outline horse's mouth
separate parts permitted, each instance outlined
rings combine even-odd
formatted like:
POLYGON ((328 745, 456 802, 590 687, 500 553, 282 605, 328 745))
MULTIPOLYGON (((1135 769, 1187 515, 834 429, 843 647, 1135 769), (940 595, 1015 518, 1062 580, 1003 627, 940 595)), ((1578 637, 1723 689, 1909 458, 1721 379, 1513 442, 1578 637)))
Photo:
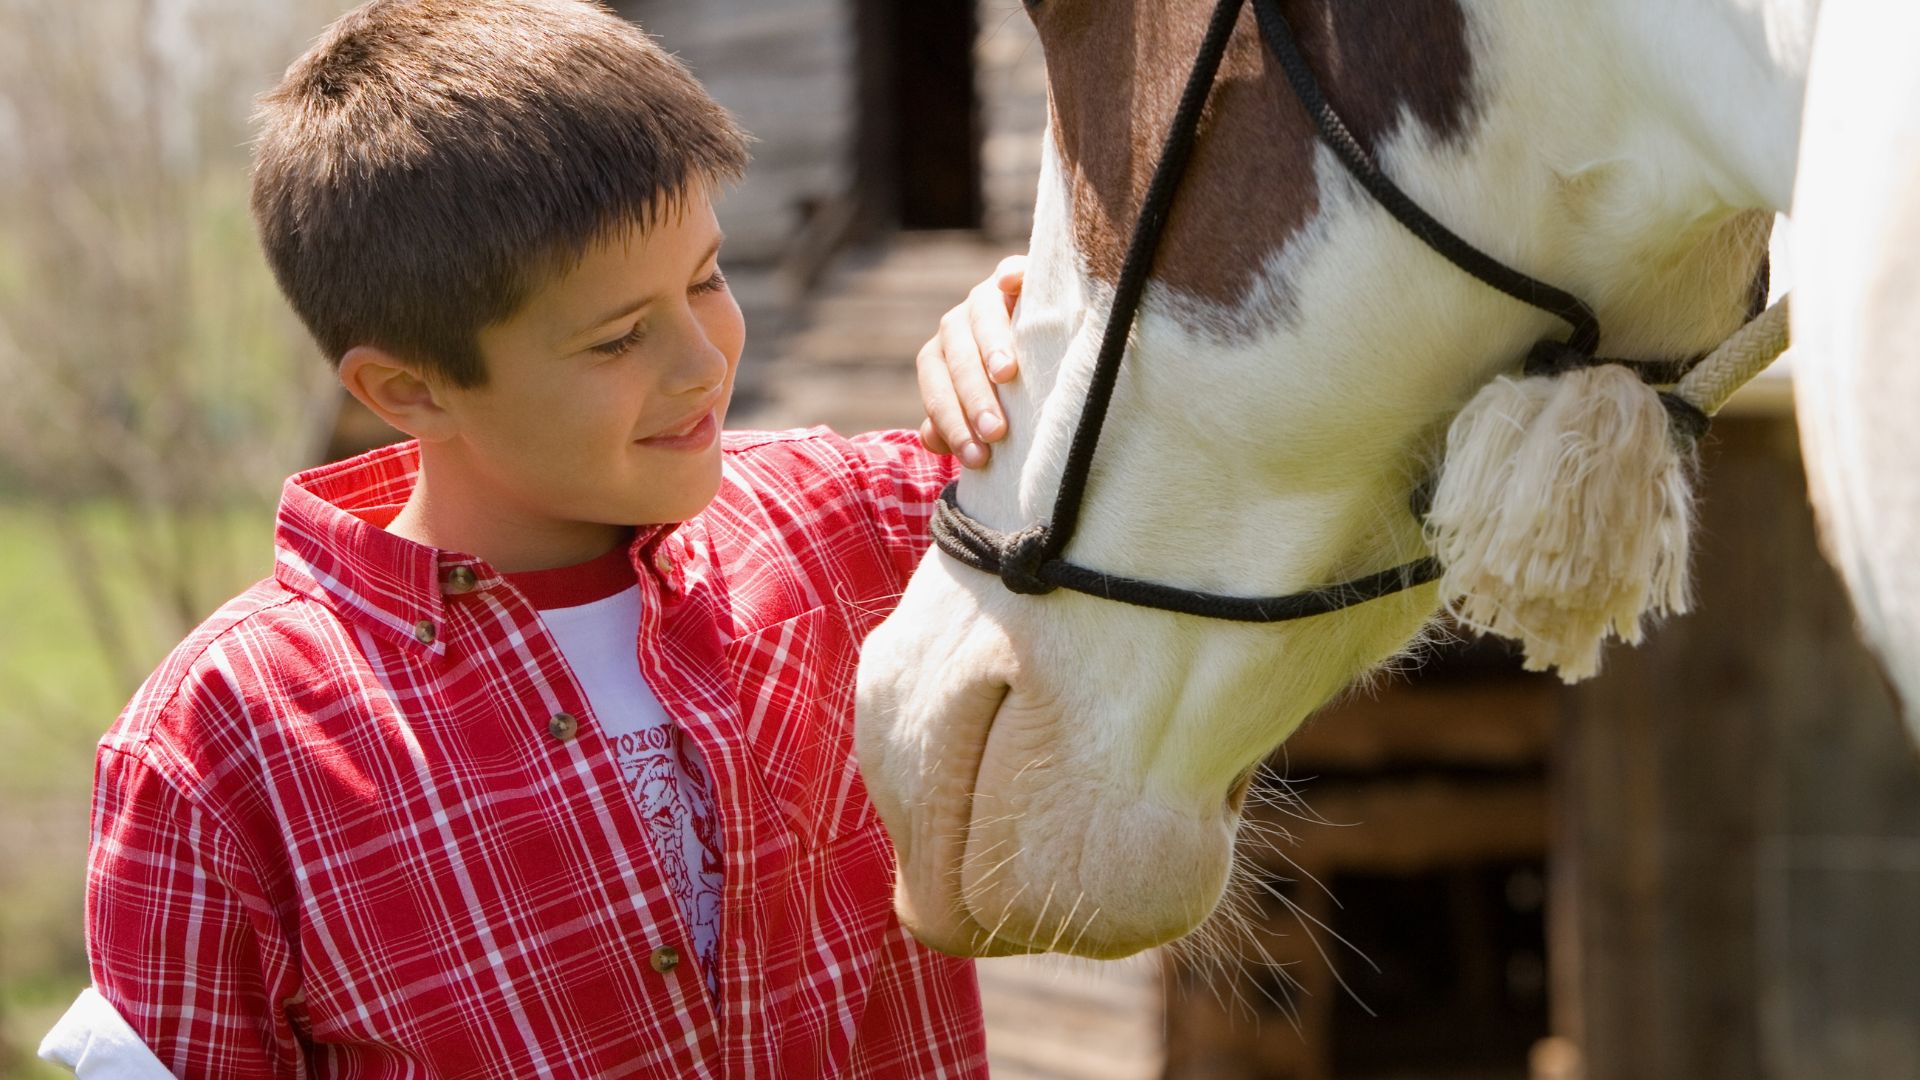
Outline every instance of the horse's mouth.
MULTIPOLYGON (((1044 929, 1050 901, 1042 903, 1037 919, 1030 905, 1021 904, 1027 893, 1069 891, 1056 884, 1024 880, 1026 843, 1016 826, 1024 814, 1007 803, 1033 791, 1020 785, 1029 768, 1016 769, 1012 775, 995 754, 1007 754, 1006 738, 1018 736, 1019 717, 1009 721, 1006 714, 1030 708, 1032 703, 1010 702, 1018 695, 1011 687, 1000 685, 989 708, 965 717, 948 714, 958 725, 940 740, 950 752, 965 747, 963 769, 944 759, 936 766, 933 794, 922 803, 930 812, 912 817, 910 843, 895 843, 901 862, 894 898, 895 914, 918 941, 937 951, 967 959, 1042 952, 1082 943, 1044 929), (964 789, 942 788, 964 774, 964 789), (994 743, 996 731, 1004 741, 994 743)), ((1071 909, 1063 898, 1055 917, 1071 909)))
POLYGON ((894 906, 897 918, 924 946, 959 957, 988 957, 1036 951, 1031 947, 997 937, 976 919, 963 896, 963 871, 973 832, 973 813, 980 775, 994 721, 1009 693, 1009 686, 981 687, 971 717, 949 717, 960 722, 940 740, 949 751, 964 752, 941 757, 923 771, 919 807, 900 806, 883 797, 875 798, 900 858, 894 893, 894 906))
POLYGON ((1054 951, 1100 959, 1125 956, 1181 935, 1206 916, 1217 900, 1231 852, 1231 812, 1220 789, 1207 798, 1145 772, 1141 762, 1116 758, 1109 738, 1115 726, 1144 722, 1137 704, 1123 700, 1098 706, 1094 715, 1023 670, 1025 664, 995 636, 984 634, 947 654, 958 659, 932 680, 910 676, 927 642, 884 625, 867 639, 859 686, 856 750, 870 795, 898 857, 893 904, 899 922, 925 946, 963 958, 1054 951))
POLYGON ((1066 760, 1074 755, 1059 745, 1056 708, 1016 688, 1002 691, 991 714, 969 726, 979 739, 968 748, 965 790, 959 799, 945 799, 919 826, 917 845, 905 850, 895 895, 896 914, 923 945, 966 958, 1055 951, 1096 959, 1117 959, 1180 936, 1206 917, 1216 902, 1231 850, 1232 808, 1245 786, 1204 808, 1140 796, 1131 783, 1114 783, 1094 759, 1066 760))

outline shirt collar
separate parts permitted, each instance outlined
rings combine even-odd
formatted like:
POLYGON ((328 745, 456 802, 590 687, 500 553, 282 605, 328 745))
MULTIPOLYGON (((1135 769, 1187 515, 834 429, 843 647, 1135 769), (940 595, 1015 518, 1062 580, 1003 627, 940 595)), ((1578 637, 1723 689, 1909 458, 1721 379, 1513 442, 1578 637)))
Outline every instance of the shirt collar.
MULTIPOLYGON (((277 517, 275 579, 283 586, 320 603, 391 644, 441 657, 446 653, 446 606, 456 598, 504 585, 504 578, 482 559, 466 553, 434 548, 385 531, 410 496, 419 473, 418 442, 406 441, 296 474, 286 480, 277 517)), ((656 572, 653 551, 675 525, 641 528, 630 551, 638 566, 656 572)))

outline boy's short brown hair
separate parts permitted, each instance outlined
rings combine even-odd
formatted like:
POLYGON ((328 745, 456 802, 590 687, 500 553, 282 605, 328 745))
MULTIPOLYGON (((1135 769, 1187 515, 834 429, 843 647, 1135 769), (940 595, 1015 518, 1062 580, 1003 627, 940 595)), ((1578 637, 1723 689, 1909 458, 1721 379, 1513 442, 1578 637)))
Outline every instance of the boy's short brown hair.
POLYGON ((511 316, 535 289, 578 259, 590 244, 621 223, 648 224, 696 186, 737 179, 747 162, 746 135, 684 68, 637 26, 591 0, 372 0, 337 20, 261 101, 251 206, 266 254, 284 293, 333 363, 355 345, 377 345, 461 387, 485 382, 476 339, 480 328, 511 316))

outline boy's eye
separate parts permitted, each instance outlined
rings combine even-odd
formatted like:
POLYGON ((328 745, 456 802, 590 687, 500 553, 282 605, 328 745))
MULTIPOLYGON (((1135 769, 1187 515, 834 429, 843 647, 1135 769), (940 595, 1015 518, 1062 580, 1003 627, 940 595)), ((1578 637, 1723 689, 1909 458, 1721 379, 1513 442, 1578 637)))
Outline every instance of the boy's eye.
MULTIPOLYGON (((620 338, 591 346, 590 351, 603 356, 612 357, 620 356, 638 345, 644 337, 644 322, 638 323, 625 335, 620 338)), ((699 296, 725 291, 728 282, 723 274, 717 267, 712 274, 689 287, 689 294, 699 296)))
POLYGON ((638 345, 644 336, 644 323, 637 323, 632 329, 620 338, 589 347, 590 351, 605 356, 612 357, 621 355, 638 345))

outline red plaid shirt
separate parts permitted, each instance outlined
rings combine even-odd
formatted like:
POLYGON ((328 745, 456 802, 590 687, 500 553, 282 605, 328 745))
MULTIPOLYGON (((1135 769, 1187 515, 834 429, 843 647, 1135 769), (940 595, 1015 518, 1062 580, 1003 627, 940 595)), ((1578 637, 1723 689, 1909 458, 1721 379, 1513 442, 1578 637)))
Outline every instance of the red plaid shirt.
POLYGON ((633 548, 644 597, 639 663, 667 712, 696 742, 713 775, 724 833, 725 881, 716 1001, 697 972, 683 915, 660 880, 646 826, 575 681, 530 604, 484 562, 385 533, 416 479, 417 456, 410 443, 293 477, 279 510, 276 573, 215 613, 153 675, 100 745, 87 914, 94 983, 175 1073, 195 1077, 984 1077, 984 1034, 972 965, 921 948, 891 915, 892 854, 851 758, 852 684, 858 642, 895 600, 923 548, 928 507, 954 469, 901 432, 849 439, 818 431, 728 435, 720 496, 690 523, 641 535, 633 548))

